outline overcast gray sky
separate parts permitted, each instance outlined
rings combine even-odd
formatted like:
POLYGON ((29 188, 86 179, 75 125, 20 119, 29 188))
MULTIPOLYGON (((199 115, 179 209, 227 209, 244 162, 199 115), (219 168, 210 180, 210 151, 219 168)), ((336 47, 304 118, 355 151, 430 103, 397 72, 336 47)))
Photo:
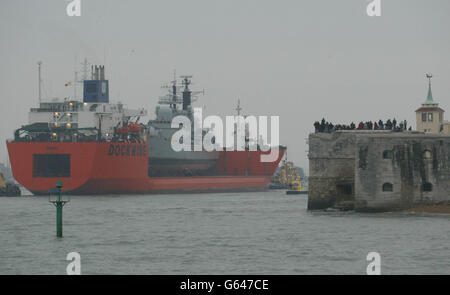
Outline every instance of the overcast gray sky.
MULTIPOLYGON (((336 123, 393 118, 404 119, 415 125, 415 109, 425 100, 427 89, 426 72, 434 73, 433 94, 447 112, 450 104, 450 0, 381 0, 382 16, 369 18, 366 13, 367 0, 295 0, 291 1, 245 0, 205 0, 175 1, 161 0, 129 1, 107 0, 81 0, 83 14, 79 17, 70 17, 65 13, 68 1, 60 0, 31 1, 27 0, 0 0, 0 80, 1 114, 0 135, 2 142, 13 136, 13 130, 27 123, 29 108, 38 105, 37 61, 43 61, 44 97, 66 97, 74 92, 63 84, 73 79, 76 57, 79 64, 85 56, 92 64, 106 64, 106 74, 110 81, 110 96, 112 100, 120 100, 131 108, 145 107, 153 116, 158 96, 162 94, 160 84, 170 80, 174 69, 180 74, 193 74, 196 89, 206 89, 206 95, 198 100, 197 106, 206 105, 205 114, 233 115, 238 96, 245 114, 262 115, 280 115, 280 142, 288 146, 289 156, 297 165, 308 168, 306 139, 313 129, 312 124, 323 117, 336 123)), ((6 145, 0 145, 0 161, 5 162, 7 158, 6 145)))

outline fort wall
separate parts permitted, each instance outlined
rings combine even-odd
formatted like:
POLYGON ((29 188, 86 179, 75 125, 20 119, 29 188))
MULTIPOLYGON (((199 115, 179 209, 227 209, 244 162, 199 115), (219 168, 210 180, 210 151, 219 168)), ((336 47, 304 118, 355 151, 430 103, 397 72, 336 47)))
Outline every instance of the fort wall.
POLYGON ((329 133, 314 133, 309 135, 309 160, 310 164, 308 206, 309 210, 330 208, 347 209, 354 209, 358 211, 387 211, 407 209, 418 205, 450 202, 450 136, 417 132, 369 131, 352 130, 329 133))

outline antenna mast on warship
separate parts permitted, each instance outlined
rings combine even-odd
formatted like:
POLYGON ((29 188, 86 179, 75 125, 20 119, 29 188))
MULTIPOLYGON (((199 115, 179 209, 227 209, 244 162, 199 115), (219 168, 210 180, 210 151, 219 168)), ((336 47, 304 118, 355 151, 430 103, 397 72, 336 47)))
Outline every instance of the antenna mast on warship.
POLYGON ((174 70, 174 78, 172 82, 172 100, 173 104, 170 106, 174 109, 176 109, 177 93, 177 87, 176 82, 177 84, 176 77, 176 70, 174 70))
POLYGON ((240 116, 240 112, 242 109, 240 105, 240 99, 238 99, 238 103, 236 109, 235 110, 237 111, 237 115, 240 116))
POLYGON ((184 75, 186 76, 181 76, 179 77, 183 79, 182 82, 183 87, 184 85, 183 96, 183 110, 187 110, 189 108, 187 107, 191 105, 191 93, 192 93, 189 88, 190 83, 191 85, 191 81, 190 79, 194 76, 190 75, 184 75))
POLYGON ((159 97, 159 104, 169 105, 174 112, 178 111, 177 106, 181 104, 182 108, 181 111, 185 111, 190 112, 190 107, 192 102, 196 101, 199 94, 204 94, 204 89, 201 91, 191 91, 188 86, 192 84, 191 79, 192 75, 179 76, 182 80, 181 86, 177 85, 176 71, 174 71, 174 77, 172 81, 167 84, 162 84, 161 88, 169 90, 167 94, 159 97))

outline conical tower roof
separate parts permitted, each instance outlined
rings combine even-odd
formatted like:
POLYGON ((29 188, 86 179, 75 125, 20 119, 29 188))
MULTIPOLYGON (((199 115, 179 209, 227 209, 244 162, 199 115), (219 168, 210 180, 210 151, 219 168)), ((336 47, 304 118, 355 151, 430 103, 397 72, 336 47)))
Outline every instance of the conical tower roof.
POLYGON ((426 76, 429 80, 429 85, 427 97, 426 101, 422 104, 425 105, 437 105, 438 103, 434 101, 432 94, 431 84, 431 80, 432 76, 431 74, 426 74, 426 76))
POLYGON ((444 110, 439 107, 438 108, 438 103, 433 99, 431 85, 431 81, 432 75, 430 74, 426 74, 426 76, 429 80, 429 85, 427 97, 426 101, 424 102, 420 108, 415 111, 418 112, 426 112, 435 111, 444 112, 444 110))

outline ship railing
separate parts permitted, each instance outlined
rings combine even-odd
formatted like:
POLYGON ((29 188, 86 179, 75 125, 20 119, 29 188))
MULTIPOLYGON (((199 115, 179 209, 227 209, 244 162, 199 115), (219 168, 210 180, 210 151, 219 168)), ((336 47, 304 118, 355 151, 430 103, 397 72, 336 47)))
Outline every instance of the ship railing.
POLYGON ((51 122, 59 122, 70 123, 74 123, 78 122, 78 115, 77 113, 69 112, 61 112, 63 113, 58 113, 58 114, 53 116, 53 121, 51 122))
POLYGON ((62 101, 54 102, 42 102, 38 108, 31 108, 30 111, 33 112, 76 112, 84 109, 84 108, 87 104, 80 101, 67 100, 63 102, 62 101))

